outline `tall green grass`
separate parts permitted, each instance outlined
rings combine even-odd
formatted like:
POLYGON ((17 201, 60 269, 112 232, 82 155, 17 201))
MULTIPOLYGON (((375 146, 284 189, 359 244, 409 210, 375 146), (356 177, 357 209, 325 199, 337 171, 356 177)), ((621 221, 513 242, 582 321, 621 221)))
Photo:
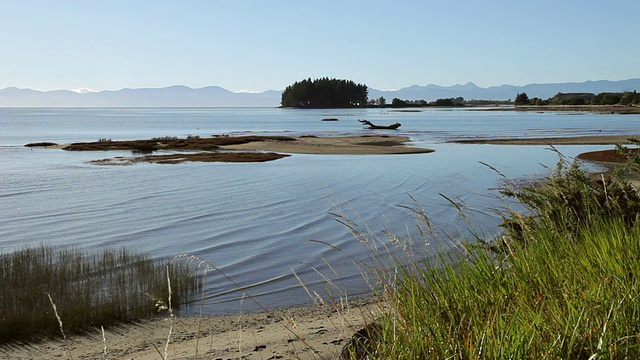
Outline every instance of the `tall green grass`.
POLYGON ((622 220, 629 226, 635 225, 640 213, 640 194, 621 173, 591 175, 582 170, 579 162, 575 161, 569 163, 565 158, 561 157, 555 170, 542 182, 522 187, 514 185, 500 190, 503 195, 514 198, 529 210, 525 215, 509 210, 505 216, 505 227, 510 238, 517 240, 524 240, 524 234, 529 230, 541 228, 546 228, 551 231, 564 231, 570 234, 580 231, 581 226, 605 219, 613 218, 622 220))
MULTIPOLYGON (((352 358, 362 357, 363 348, 373 358, 390 359, 640 359, 640 226, 636 223, 640 213, 640 198, 636 189, 620 176, 593 176, 584 172, 577 163, 569 163, 562 157, 558 166, 544 182, 521 187, 513 185, 503 190, 503 194, 519 201, 528 210, 520 213, 510 210, 504 212, 505 232, 492 243, 476 238, 458 252, 442 254, 438 259, 417 258, 413 252, 399 251, 396 238, 385 249, 393 248, 394 267, 376 267, 379 283, 386 284, 380 294, 384 301, 381 318, 375 322, 365 346, 350 348, 352 358)), ((416 248, 402 243, 401 249, 416 248)), ((379 254, 382 259, 389 254, 379 254)))
POLYGON ((169 298, 169 277, 171 287, 172 303, 175 308, 186 302, 197 289, 198 283, 192 271, 186 265, 164 261, 149 260, 142 254, 131 253, 125 249, 117 250, 106 250, 99 254, 93 254, 70 248, 54 249, 48 245, 0 255, 0 344, 60 335, 60 327, 51 302, 55 305, 66 334, 80 333, 91 328, 141 320, 166 309, 169 298))
POLYGON ((383 330, 377 351, 380 358, 413 359, 500 359, 504 358, 557 359, 587 359, 595 355, 604 358, 636 358, 640 356, 640 304, 638 297, 640 293, 640 230, 636 227, 630 228, 621 219, 587 225, 580 229, 573 241, 558 241, 557 234, 541 229, 529 234, 536 240, 528 246, 517 243, 512 245, 512 252, 505 258, 487 250, 475 249, 470 260, 434 267, 402 268, 399 281, 389 296, 390 309, 380 321, 383 330))

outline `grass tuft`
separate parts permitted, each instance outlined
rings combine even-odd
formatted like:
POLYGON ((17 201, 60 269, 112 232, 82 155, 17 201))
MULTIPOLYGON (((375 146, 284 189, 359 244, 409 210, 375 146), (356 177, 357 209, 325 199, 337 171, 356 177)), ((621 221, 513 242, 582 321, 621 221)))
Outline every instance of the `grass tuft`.
POLYGON ((0 293, 0 345, 12 342, 35 340, 59 335, 64 323, 64 331, 68 334, 81 333, 89 329, 126 322, 133 322, 153 316, 167 308, 168 295, 167 280, 167 265, 172 285, 171 301, 175 309, 177 304, 186 303, 191 295, 198 287, 198 282, 187 266, 164 261, 149 260, 144 255, 131 253, 125 249, 117 250, 106 250, 100 254, 85 253, 75 249, 56 249, 44 245, 38 248, 31 248, 11 253, 0 255, 0 281, 3 287, 0 293))
POLYGON ((541 183, 519 187, 514 185, 501 191, 503 195, 514 198, 527 209, 529 214, 525 215, 511 211, 505 216, 505 227, 510 238, 522 241, 528 229, 546 228, 550 231, 575 233, 582 227, 594 221, 612 218, 621 219, 629 226, 634 225, 640 217, 640 194, 620 173, 591 175, 582 170, 579 162, 575 161, 571 163, 561 157, 555 170, 541 183))

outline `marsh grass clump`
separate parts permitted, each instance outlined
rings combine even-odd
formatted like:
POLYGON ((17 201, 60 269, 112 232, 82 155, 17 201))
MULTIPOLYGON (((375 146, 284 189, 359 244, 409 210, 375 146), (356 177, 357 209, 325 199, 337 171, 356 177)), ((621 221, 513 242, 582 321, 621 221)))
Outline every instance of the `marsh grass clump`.
POLYGON ((510 239, 520 241, 525 240, 525 233, 527 229, 546 228, 550 231, 566 231, 570 234, 576 232, 582 227, 594 221, 611 218, 620 219, 629 226, 633 226, 640 217, 640 195, 635 187, 618 171, 611 174, 602 174, 592 175, 585 172, 578 161, 569 162, 561 157, 555 170, 541 182, 524 186, 513 186, 500 190, 503 195, 514 198, 527 209, 527 214, 509 211, 505 217, 504 226, 510 239))
POLYGON ((55 249, 49 246, 42 246, 0 255, 0 282, 2 286, 0 293, 0 344, 19 341, 35 340, 60 335, 60 328, 50 302, 55 304, 66 334, 81 333, 92 328, 136 321, 153 316, 166 309, 169 297, 167 278, 167 268, 171 284, 171 302, 175 310, 187 301, 199 286, 196 278, 186 265, 159 260, 149 260, 142 254, 132 253, 126 250, 106 250, 99 254, 92 254, 69 248, 55 249))
POLYGON ((56 146, 59 144, 52 142, 38 142, 34 143, 30 143, 23 145, 26 147, 45 147, 56 146))
POLYGON ((95 142, 79 142, 70 144, 65 146, 63 150, 72 151, 114 151, 127 150, 145 152, 149 153, 157 150, 176 151, 215 151, 224 146, 254 142, 269 141, 296 141, 296 138, 285 136, 241 136, 233 137, 225 136, 209 138, 201 138, 197 135, 193 135, 183 139, 173 136, 157 137, 145 140, 129 140, 113 141, 105 139, 95 142))
POLYGON ((156 141, 169 141, 176 140, 180 139, 176 136, 164 136, 162 137, 155 137, 151 138, 151 140, 156 141))
MULTIPOLYGON (((636 189, 618 174, 593 178, 574 163, 570 165, 562 158, 546 182, 523 187, 512 185, 501 192, 519 201, 527 211, 520 213, 510 210, 503 216, 519 226, 507 229, 491 247, 482 238, 476 238, 463 247, 452 247, 455 251, 428 258, 426 250, 417 258, 413 249, 419 248, 409 241, 398 242, 394 237, 388 242, 377 239, 378 258, 387 258, 390 250, 395 258, 395 266, 375 268, 379 284, 384 284, 378 292, 385 306, 367 345, 358 349, 353 343, 343 353, 343 358, 418 359, 640 359, 640 226, 637 221, 639 198, 636 189)), ((430 222, 425 214, 423 224, 430 222)))
POLYGON ((136 141, 131 144, 132 152, 134 152, 134 154, 147 154, 152 153, 157 150, 159 148, 156 141, 136 141))

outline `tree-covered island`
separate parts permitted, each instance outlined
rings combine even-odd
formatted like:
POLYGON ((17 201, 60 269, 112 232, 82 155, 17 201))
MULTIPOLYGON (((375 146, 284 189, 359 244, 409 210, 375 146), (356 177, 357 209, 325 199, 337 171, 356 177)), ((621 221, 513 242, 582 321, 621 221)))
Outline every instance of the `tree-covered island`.
POLYGON ((362 84, 357 84, 351 80, 331 79, 327 77, 313 80, 309 79, 296 82, 286 88, 282 95, 281 107, 306 108, 341 108, 364 107, 368 104, 368 89, 366 85, 362 84))

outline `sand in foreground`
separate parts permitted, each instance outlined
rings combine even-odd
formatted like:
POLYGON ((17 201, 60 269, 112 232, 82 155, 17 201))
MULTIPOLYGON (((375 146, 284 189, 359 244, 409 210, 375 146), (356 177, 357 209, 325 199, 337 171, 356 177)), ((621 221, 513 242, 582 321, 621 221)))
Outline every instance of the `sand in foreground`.
POLYGON ((165 347, 171 328, 171 339, 167 351, 167 359, 195 358, 197 352, 199 358, 216 359, 335 359, 354 332, 361 328, 366 321, 371 321, 380 310, 379 304, 370 298, 352 301, 349 305, 339 304, 296 307, 268 312, 203 318, 200 325, 197 317, 177 317, 172 321, 169 317, 145 322, 139 325, 127 325, 117 329, 105 329, 105 342, 100 331, 89 335, 70 337, 67 341, 57 340, 16 347, 0 347, 0 358, 13 359, 155 359, 163 359, 165 347))

